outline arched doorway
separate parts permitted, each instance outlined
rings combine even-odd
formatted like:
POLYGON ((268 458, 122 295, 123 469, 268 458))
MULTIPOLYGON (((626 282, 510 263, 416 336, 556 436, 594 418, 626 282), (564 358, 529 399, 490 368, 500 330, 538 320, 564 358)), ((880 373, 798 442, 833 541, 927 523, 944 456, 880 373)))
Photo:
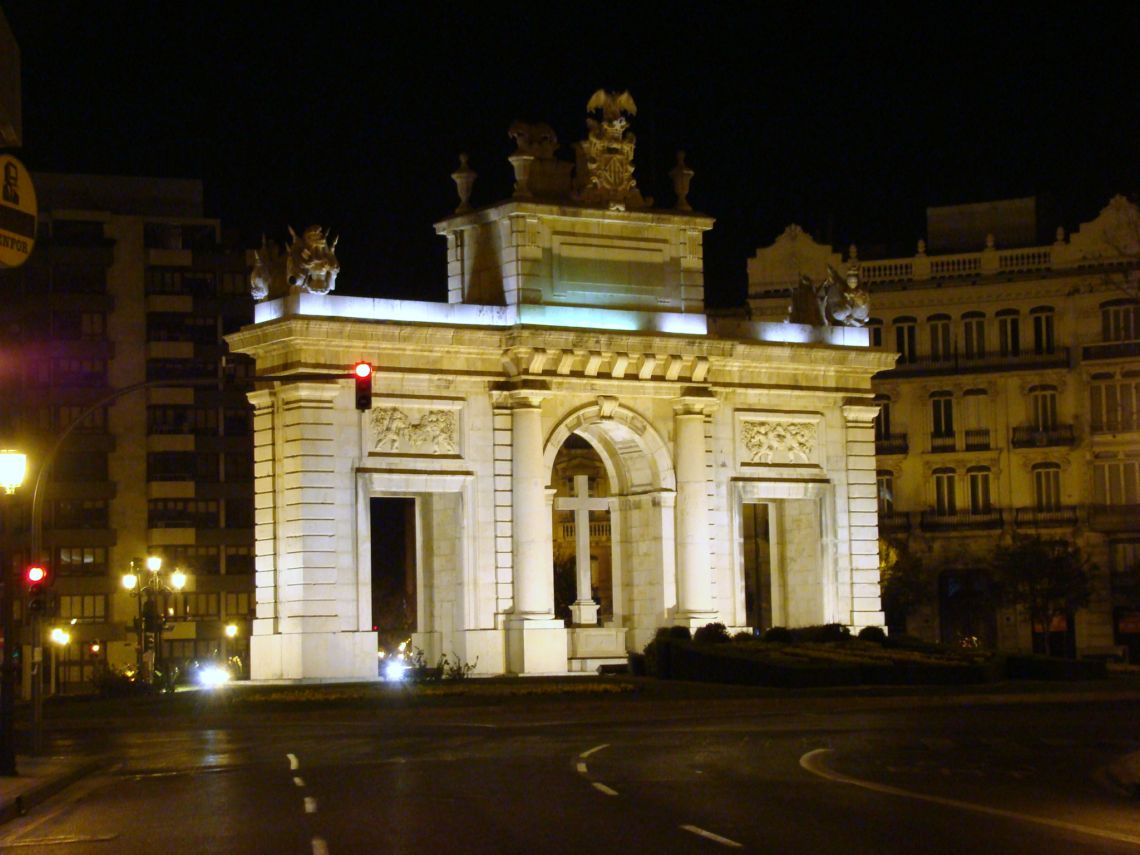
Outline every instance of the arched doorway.
POLYGON ((624 659, 627 650, 641 649, 676 604, 674 535, 675 479, 672 461, 664 442, 646 419, 606 398, 568 414, 550 434, 544 450, 544 463, 555 492, 555 541, 573 531, 577 542, 578 521, 604 523, 608 516, 608 526, 597 524, 586 542, 597 563, 582 568, 577 559, 579 551, 575 543, 576 601, 592 597, 594 584, 598 582, 597 611, 579 607, 569 621, 571 670, 587 670, 608 659, 624 659), (572 528, 568 519, 557 514, 576 514, 572 528))

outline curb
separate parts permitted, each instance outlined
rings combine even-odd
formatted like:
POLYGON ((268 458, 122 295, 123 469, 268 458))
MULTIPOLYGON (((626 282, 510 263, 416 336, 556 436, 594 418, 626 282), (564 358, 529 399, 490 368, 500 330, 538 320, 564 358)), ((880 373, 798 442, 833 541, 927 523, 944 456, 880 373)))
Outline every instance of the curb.
POLYGON ((99 761, 89 761, 79 764, 63 774, 45 780, 10 800, 0 803, 0 825, 27 814, 29 810, 45 801, 76 782, 98 770, 103 764, 99 761))

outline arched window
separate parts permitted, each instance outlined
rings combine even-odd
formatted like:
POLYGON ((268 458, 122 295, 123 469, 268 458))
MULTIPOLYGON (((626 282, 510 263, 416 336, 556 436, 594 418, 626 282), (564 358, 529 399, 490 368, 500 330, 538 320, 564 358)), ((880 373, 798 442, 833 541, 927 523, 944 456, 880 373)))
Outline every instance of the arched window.
POLYGON ((1057 390, 1055 386, 1049 385, 1036 385, 1029 388, 1029 393, 1032 423, 1035 430, 1042 432, 1053 430, 1057 424, 1057 390))
POLYGON ((1032 466, 1035 508, 1038 511, 1057 511, 1061 505, 1060 480, 1060 465, 1056 463, 1040 463, 1032 466))
POLYGON ((931 408, 931 429, 932 451, 954 451, 954 426, 953 397, 951 392, 939 391, 930 394, 931 408))
POLYGON ((882 348, 884 340, 883 337, 883 320, 879 318, 870 318, 867 323, 867 327, 869 336, 869 345, 873 348, 882 348))
POLYGON ((878 504, 878 510, 880 514, 889 514, 893 512, 894 508, 894 474, 889 470, 877 470, 878 504))
POLYGON ((891 433, 891 400, 889 396, 885 395, 876 395, 874 401, 879 407, 879 412, 874 421, 875 431, 875 438, 877 442, 882 442, 890 439, 891 433))
POLYGON ((953 360, 951 326, 951 317, 947 314, 936 314, 928 317, 927 321, 930 337, 930 352, 931 360, 935 362, 944 362, 953 360))
POLYGON ((938 468, 933 471, 934 504, 936 514, 940 516, 949 516, 956 514, 955 479, 955 470, 951 468, 938 468))
POLYGON ((1102 303, 1100 307, 1102 318, 1102 340, 1106 342, 1121 341, 1131 341, 1140 339, 1140 302, 1128 299, 1118 299, 1102 303))
POLYGON ((981 359, 985 357, 985 314, 981 312, 966 312, 962 317, 964 340, 964 354, 967 359, 981 359))
POLYGON ((999 334, 999 352, 1003 357, 1016 356, 1020 355, 1020 320, 1018 311, 1014 309, 1005 309, 996 312, 999 334))
POLYGON ((964 431, 965 450, 985 450, 990 448, 990 403, 987 390, 978 388, 965 390, 962 397, 962 426, 964 431))
POLYGON ((991 473, 989 467, 981 466, 974 466, 967 469, 967 476, 969 487, 970 513, 975 514, 987 514, 991 512, 991 500, 990 487, 991 473))
POLYGON ((1050 306, 1040 306, 1033 308, 1030 312, 1034 334, 1034 352, 1039 355, 1055 353, 1054 320, 1054 309, 1050 306))
POLYGON ((914 317, 905 316, 896 318, 893 322, 895 337, 896 349, 900 355, 899 364, 915 363, 917 359, 916 334, 917 322, 914 317))

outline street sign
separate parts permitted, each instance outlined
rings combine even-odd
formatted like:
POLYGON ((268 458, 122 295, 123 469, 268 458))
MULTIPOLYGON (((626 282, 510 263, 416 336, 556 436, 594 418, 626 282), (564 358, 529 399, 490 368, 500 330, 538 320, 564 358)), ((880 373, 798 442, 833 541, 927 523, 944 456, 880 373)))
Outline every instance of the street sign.
POLYGON ((20 161, 9 155, 0 155, 0 268, 11 268, 21 266, 31 254, 35 241, 38 210, 36 197, 30 174, 20 161))

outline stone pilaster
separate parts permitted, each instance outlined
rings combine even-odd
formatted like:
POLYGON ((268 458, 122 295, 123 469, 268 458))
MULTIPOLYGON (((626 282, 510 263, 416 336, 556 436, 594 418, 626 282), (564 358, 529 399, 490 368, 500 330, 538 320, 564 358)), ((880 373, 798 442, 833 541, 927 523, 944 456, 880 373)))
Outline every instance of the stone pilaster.
POLYGON ((675 616, 677 622, 693 626, 712 620, 715 615, 709 531, 708 480, 704 422, 707 414, 715 409, 717 402, 711 394, 696 391, 674 400, 674 460, 677 495, 675 514, 677 602, 675 616))
POLYGON ((882 626, 884 622, 880 596, 876 463, 873 421, 878 412, 878 406, 862 404, 849 404, 842 407, 846 431, 847 494, 848 514, 848 542, 851 572, 850 581, 850 623, 855 630, 869 625, 882 626))

